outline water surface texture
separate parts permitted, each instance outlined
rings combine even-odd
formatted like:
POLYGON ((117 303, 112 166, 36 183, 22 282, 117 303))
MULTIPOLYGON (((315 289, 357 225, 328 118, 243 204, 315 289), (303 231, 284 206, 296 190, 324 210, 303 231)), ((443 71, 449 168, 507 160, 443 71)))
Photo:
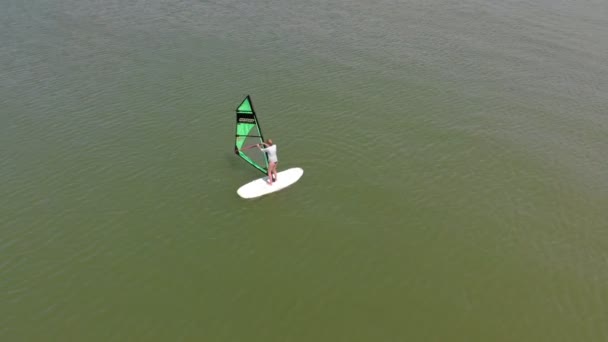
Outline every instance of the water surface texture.
POLYGON ((0 0, 0 341, 375 341, 606 341, 608 330, 608 1, 288 0, 135 0, 0 0), (291 188, 249 202, 238 198, 236 188, 263 175, 234 155, 234 108, 250 93, 265 134, 279 145, 280 168, 303 167, 305 176, 291 188))

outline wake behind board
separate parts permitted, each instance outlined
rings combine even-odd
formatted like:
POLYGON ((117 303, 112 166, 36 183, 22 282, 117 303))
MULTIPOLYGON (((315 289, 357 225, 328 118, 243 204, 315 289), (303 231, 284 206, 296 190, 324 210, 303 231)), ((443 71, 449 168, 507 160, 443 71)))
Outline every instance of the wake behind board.
POLYGON ((304 172, 302 168, 294 167, 277 173, 277 180, 271 185, 267 184, 268 177, 259 178, 240 187, 237 191, 237 193, 240 197, 248 199, 255 198, 275 192, 284 189, 297 182, 302 176, 304 172))

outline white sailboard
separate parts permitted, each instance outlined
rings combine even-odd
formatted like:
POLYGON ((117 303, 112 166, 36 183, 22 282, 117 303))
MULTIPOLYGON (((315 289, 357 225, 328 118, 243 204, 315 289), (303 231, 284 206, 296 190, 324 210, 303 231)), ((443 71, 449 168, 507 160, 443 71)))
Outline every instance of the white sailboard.
POLYGON ((297 182, 303 176, 303 168, 295 167, 277 173, 277 180, 270 185, 268 182, 268 176, 254 180, 242 186, 237 190, 237 194, 241 197, 247 199, 255 198, 275 192, 284 189, 297 182))

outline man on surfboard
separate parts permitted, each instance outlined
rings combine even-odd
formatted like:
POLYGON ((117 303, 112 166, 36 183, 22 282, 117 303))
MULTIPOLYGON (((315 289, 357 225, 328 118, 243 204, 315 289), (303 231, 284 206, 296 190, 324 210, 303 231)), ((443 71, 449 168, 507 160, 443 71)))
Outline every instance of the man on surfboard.
POLYGON ((267 142, 263 142, 262 144, 257 144, 261 151, 266 153, 268 157, 269 166, 268 171, 268 182, 271 186, 273 182, 277 180, 277 174, 276 167, 278 162, 277 153, 277 148, 276 144, 273 144, 272 140, 268 138, 267 142), (262 148, 260 145, 267 146, 262 148))
POLYGON ((268 182, 271 186, 273 182, 277 180, 277 174, 276 167, 278 162, 277 153, 277 146, 273 143, 271 139, 267 139, 267 141, 260 144, 251 145, 243 148, 242 147, 241 151, 249 149, 254 147, 258 147, 261 151, 267 154, 269 166, 268 169, 268 182), (268 147, 261 147, 266 146, 268 147))

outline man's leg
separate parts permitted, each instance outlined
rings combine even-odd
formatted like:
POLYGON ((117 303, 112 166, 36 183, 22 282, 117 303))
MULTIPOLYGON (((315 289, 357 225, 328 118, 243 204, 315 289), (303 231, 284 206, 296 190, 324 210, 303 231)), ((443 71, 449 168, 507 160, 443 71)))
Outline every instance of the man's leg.
POLYGON ((267 172, 268 174, 268 184, 271 185, 272 185, 273 181, 272 170, 272 163, 271 166, 270 164, 267 172))

